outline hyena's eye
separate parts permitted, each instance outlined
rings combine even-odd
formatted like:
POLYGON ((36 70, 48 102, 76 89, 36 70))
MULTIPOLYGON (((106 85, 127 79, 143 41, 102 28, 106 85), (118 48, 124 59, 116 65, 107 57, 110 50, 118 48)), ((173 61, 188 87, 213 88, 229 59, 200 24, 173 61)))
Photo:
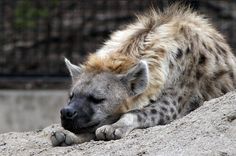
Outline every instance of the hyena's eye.
POLYGON ((100 99, 93 96, 94 95, 89 95, 88 98, 89 101, 95 104, 99 104, 103 102, 105 99, 104 98, 100 98, 100 99))

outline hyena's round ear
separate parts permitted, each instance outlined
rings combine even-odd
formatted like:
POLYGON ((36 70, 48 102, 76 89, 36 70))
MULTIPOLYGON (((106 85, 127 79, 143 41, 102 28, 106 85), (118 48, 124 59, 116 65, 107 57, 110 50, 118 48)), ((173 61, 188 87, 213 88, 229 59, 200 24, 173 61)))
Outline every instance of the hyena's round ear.
POLYGON ((65 63, 69 71, 73 81, 80 75, 81 71, 81 67, 77 66, 73 64, 66 58, 64 58, 65 63))
POLYGON ((121 81, 127 86, 128 86, 129 92, 130 92, 130 96, 135 96, 144 92, 148 85, 149 77, 149 71, 148 66, 146 62, 147 61, 140 61, 139 63, 132 68, 127 71, 127 73, 119 76, 121 81))

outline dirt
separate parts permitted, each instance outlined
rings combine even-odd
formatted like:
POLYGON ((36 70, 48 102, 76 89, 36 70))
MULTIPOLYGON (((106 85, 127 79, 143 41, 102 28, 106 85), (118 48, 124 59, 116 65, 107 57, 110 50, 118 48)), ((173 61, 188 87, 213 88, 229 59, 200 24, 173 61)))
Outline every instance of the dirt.
POLYGON ((128 155, 126 156, 135 155, 140 156, 144 155, 167 156, 187 156, 191 155, 222 156, 236 156, 236 90, 223 96, 204 103, 204 105, 183 118, 177 120, 168 125, 152 127, 152 128, 134 130, 130 135, 120 140, 108 141, 93 141, 77 145, 66 147, 52 147, 47 135, 59 125, 52 125, 42 130, 21 133, 15 132, 0 134, 0 155, 48 155, 94 155, 98 156, 111 155, 128 155))

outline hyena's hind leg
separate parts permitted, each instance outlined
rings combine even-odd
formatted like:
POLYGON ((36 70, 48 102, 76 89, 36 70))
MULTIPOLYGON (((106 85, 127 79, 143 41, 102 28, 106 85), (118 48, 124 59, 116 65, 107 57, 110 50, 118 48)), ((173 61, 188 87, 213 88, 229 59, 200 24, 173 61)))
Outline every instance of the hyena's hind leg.
POLYGON ((144 108, 130 111, 125 114, 115 123, 110 125, 106 125, 101 127, 96 130, 96 136, 98 140, 108 140, 119 139, 127 135, 134 129, 151 127, 157 125, 163 125, 169 123, 179 117, 179 109, 178 111, 179 106, 178 101, 176 97, 170 96, 163 96, 163 97, 156 101, 150 101, 150 104, 144 108))

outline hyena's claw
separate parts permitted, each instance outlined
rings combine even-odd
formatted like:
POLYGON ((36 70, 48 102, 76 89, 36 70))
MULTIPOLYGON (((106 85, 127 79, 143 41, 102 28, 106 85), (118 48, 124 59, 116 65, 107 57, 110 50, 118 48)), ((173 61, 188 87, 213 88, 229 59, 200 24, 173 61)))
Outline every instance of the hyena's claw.
POLYGON ((116 128, 111 125, 105 125, 101 127, 96 130, 96 138, 99 140, 114 140, 122 138, 124 135, 123 130, 122 132, 122 128, 116 128))
POLYGON ((53 146, 68 146, 74 144, 74 141, 71 135, 72 134, 70 134, 66 131, 53 131, 51 134, 50 139, 53 146))

